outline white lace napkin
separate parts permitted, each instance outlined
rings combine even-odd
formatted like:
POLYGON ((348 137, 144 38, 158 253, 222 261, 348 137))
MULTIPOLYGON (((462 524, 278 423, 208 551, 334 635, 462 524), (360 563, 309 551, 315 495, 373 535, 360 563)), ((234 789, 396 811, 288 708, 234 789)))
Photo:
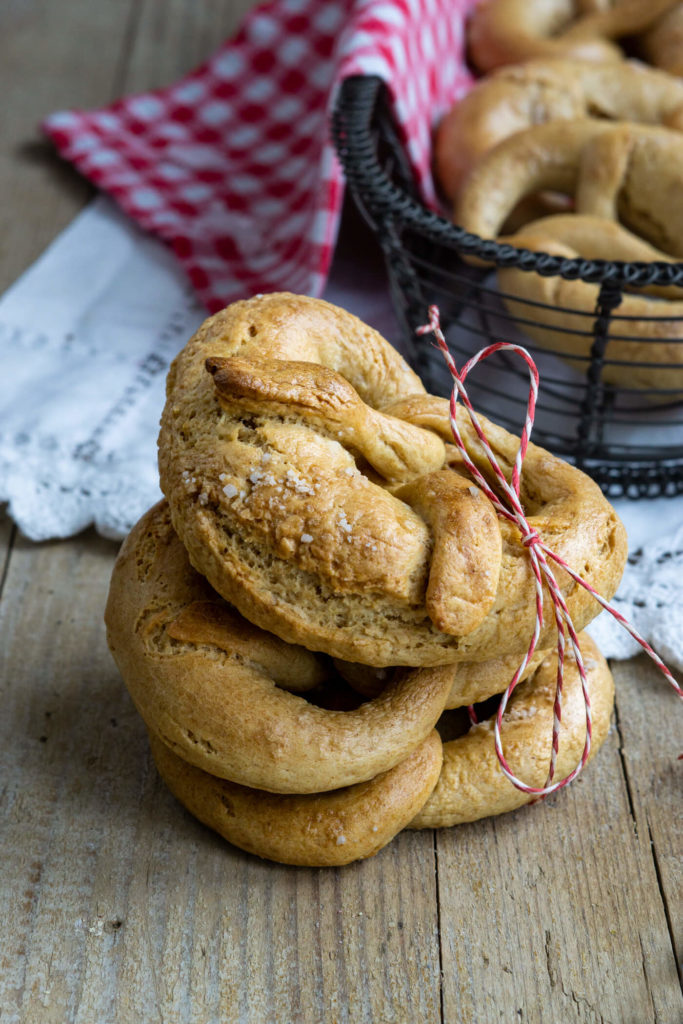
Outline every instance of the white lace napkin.
MULTIPOLYGON (((24 533, 33 540, 71 536, 93 523, 102 535, 119 539, 160 495, 156 464, 156 436, 164 395, 164 380, 171 359, 205 316, 172 256, 158 240, 142 232, 105 197, 94 201, 0 300, 0 497, 24 533)), ((617 600, 620 609, 672 665, 683 669, 683 497, 615 504, 629 531, 631 556, 617 600)), ((325 297, 351 310, 391 339, 398 336, 380 266, 358 266, 357 252, 345 257, 343 239, 325 297)), ((606 655, 624 659, 636 653, 637 645, 604 612, 591 628, 606 655)))

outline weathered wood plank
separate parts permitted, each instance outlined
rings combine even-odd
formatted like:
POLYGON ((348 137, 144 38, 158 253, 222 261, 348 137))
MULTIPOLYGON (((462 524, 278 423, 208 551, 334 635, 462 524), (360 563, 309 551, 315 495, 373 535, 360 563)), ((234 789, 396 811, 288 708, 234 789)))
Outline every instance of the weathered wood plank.
MULTIPOLYGON (((303 871, 262 863, 228 847, 190 817, 165 790, 148 758, 145 734, 106 651, 101 616, 114 547, 92 536, 36 548, 22 540, 10 563, 0 625, 5 705, 3 778, 8 779, 1 807, 6 826, 0 858, 3 919, 11 923, 0 971, 4 1012, 17 1021, 180 1021, 439 1020, 439 957, 433 844, 428 836, 406 835, 372 861, 341 871, 303 871)), ((100 18, 100 5, 87 5, 94 17, 82 22, 83 0, 70 0, 64 21, 46 24, 59 38, 43 81, 63 75, 62 86, 37 95, 28 79, 27 49, 44 10, 34 4, 17 52, 19 79, 29 98, 16 122, 17 139, 30 124, 57 106, 98 104, 117 92, 144 89, 170 81, 205 57, 231 29, 249 3, 147 3, 100 18), (78 43, 98 66, 92 76, 66 58, 75 48, 74 23, 79 26, 78 43)), ((0 258, 5 280, 10 280, 70 217, 90 191, 64 168, 72 193, 51 178, 41 213, 28 226, 14 216, 11 226, 20 240, 11 260, 0 258)), ((29 204, 21 167, 12 161, 4 170, 20 210, 29 204)), ((57 163, 47 157, 48 174, 57 163)))
MULTIPOLYGON (((221 1022, 440 1022, 440 960, 444 960, 444 1022, 567 1021, 677 1024, 682 1015, 671 942, 681 951, 676 727, 668 693, 641 662, 617 667, 619 727, 583 778, 548 803, 496 820, 438 834, 436 862, 431 834, 405 834, 372 861, 339 870, 310 871, 266 864, 232 849, 190 817, 165 790, 148 758, 145 733, 106 650, 101 616, 115 547, 91 535, 41 547, 19 540, 10 554, 0 612, 0 817, 0 912, 4 924, 0 955, 0 1019, 15 1022, 221 1022)), ((91 194, 89 188, 42 145, 34 125, 55 107, 102 104, 117 94, 167 84, 202 60, 233 28, 251 0, 147 0, 116 5, 80 0, 30 0, 0 8, 0 83, 3 89, 2 129, 11 151, 1 158, 0 289, 27 265, 91 194)), ((8 549, 11 525, 0 526, 0 559, 8 549)))
POLYGON ((674 1024, 682 1018, 683 1008, 667 924, 647 835, 635 831, 618 749, 619 738, 614 726, 603 748, 584 773, 565 791, 544 802, 499 818, 439 834, 437 847, 444 972, 444 1020, 518 1021, 540 1024, 550 1021, 575 1021, 605 1024, 674 1024))
POLYGON ((226 39, 233 35, 246 12, 255 5, 254 0, 216 0, 191 3, 186 0, 147 0, 139 6, 139 14, 126 65, 122 88, 126 92, 134 92, 169 84, 204 61, 226 39))
POLYGON ((10 564, 0 619, 4 715, 2 724, 3 840, 0 850, 0 915, 12 926, 2 960, 0 1004, 18 1021, 247 1021, 439 1021, 439 959, 433 844, 429 835, 405 835, 376 858, 340 871, 308 871, 263 863, 229 847, 191 818, 171 797, 150 765, 145 734, 106 650, 101 616, 114 549, 108 542, 91 537, 38 547, 20 540, 10 564))
POLYGON ((0 154, 0 283, 0 293, 41 253, 47 243, 71 220, 93 191, 71 168, 57 159, 50 143, 45 140, 37 127, 43 118, 59 108, 88 107, 105 103, 114 97, 120 59, 125 47, 129 11, 136 9, 135 0, 114 4, 92 3, 87 0, 30 0, 0 5, 0 92, 2 99, 0 117, 3 145, 0 154))
POLYGON ((12 522, 4 510, 0 509, 0 598, 1 600, 3 587, 16 530, 12 522))
MULTIPOLYGON (((683 791, 683 762, 679 760, 683 748, 679 701, 655 666, 646 657, 615 665, 614 672, 617 689, 617 723, 630 805, 637 833, 646 845, 650 844, 659 887, 679 968, 683 961, 683 818, 681 811, 683 791)), ((656 969, 650 978, 653 991, 659 994, 662 975, 656 969)))

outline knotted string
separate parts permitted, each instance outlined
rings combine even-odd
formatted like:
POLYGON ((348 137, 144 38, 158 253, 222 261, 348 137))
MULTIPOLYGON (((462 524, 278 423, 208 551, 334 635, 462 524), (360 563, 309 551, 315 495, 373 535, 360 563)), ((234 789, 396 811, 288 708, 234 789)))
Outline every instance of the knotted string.
MULTIPOLYGON (((515 524, 520 532, 522 544, 527 548, 535 582, 536 620, 528 650, 501 699, 495 721, 495 749, 502 771, 516 788, 539 799, 569 784, 582 770, 590 755, 592 731, 591 708, 585 668, 576 631, 564 598, 548 560, 555 562, 578 584, 590 593, 635 639, 660 669, 680 697, 683 692, 665 664, 622 614, 611 605, 558 555, 551 550, 527 521, 520 498, 521 472, 533 425, 539 386, 539 373, 532 357, 524 347, 508 342, 496 342, 478 352, 458 371, 441 329, 438 306, 429 306, 429 323, 417 329, 419 335, 434 333, 437 346, 443 354, 454 382, 449 404, 449 417, 454 440, 471 476, 492 503, 498 515, 515 524), (553 714, 552 745, 548 776, 543 787, 531 787, 515 776, 504 756, 500 732, 507 704, 536 649, 544 621, 543 598, 544 582, 550 594, 557 630, 558 663, 553 714), (510 481, 505 476, 491 448, 464 386, 465 379, 476 365, 498 351, 509 351, 521 357, 529 368, 530 384, 526 416, 510 481), (580 761, 568 775, 554 782, 562 715, 562 698, 567 636, 580 678, 585 707, 586 737, 580 761), (496 493, 468 454, 457 424, 456 407, 458 397, 462 401, 502 493, 496 493)), ((469 708, 471 721, 476 722, 474 710, 469 708)))

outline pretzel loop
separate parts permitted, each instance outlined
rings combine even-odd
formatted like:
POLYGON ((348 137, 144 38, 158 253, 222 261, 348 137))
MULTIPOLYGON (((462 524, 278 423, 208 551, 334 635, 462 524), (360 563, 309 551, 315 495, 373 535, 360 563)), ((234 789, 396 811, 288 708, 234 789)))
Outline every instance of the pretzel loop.
POLYGON ((501 516, 515 523, 528 552, 536 581, 537 605, 536 624, 526 654, 501 699, 495 721, 495 749, 500 767, 511 783, 522 792, 542 798, 567 785, 576 778, 589 759, 591 747, 592 719, 587 677, 578 636, 565 600, 549 563, 548 557, 568 572, 574 581, 590 593, 627 629, 659 667, 680 697, 683 693, 670 672, 649 645, 619 613, 544 543, 538 532, 529 526, 520 499, 521 472, 533 424, 540 375, 531 356, 522 346, 499 343, 486 347, 469 360, 459 372, 448 349, 441 326, 438 307, 432 304, 429 308, 429 323, 416 329, 418 335, 434 334, 437 346, 443 354, 454 382, 450 400, 450 422, 454 440, 465 465, 501 516), (554 610, 557 633, 557 674, 553 712, 552 747, 547 781, 543 787, 529 786, 514 774, 504 756, 501 739, 501 729, 507 704, 536 648, 543 621, 543 583, 548 587, 554 610), (464 387, 464 380, 474 366, 499 350, 513 351, 524 359, 529 369, 530 385, 526 418, 509 483, 490 446, 464 387), (574 769, 558 781, 553 781, 561 727, 566 633, 579 674, 584 702, 586 734, 581 757, 574 769), (507 498, 507 504, 497 496, 471 458, 464 444, 457 421, 456 408, 458 397, 462 400, 500 489, 507 498))
MULTIPOLYGON (((521 558, 517 533, 501 520, 523 515, 520 498, 502 482, 494 490, 474 465, 481 441, 467 430, 455 465, 446 404, 426 394, 420 381, 387 342, 349 314, 324 302, 286 294, 274 294, 236 303, 206 322, 175 360, 171 369, 159 443, 160 477, 176 529, 198 571, 249 620, 285 640, 349 661, 380 667, 392 664, 423 666, 521 657, 541 593, 540 574, 521 558)), ((531 445, 526 473, 538 497, 521 535, 546 526, 560 552, 611 594, 619 578, 625 553, 623 528, 598 488, 579 471, 531 445), (594 524, 589 534, 579 526, 585 516, 594 524)), ((504 457, 519 440, 481 419, 477 426, 493 440, 486 457, 495 466, 494 450, 504 457)), ((582 628, 596 609, 576 587, 568 601, 582 628)), ((527 452, 535 398, 532 386, 531 410, 511 478, 519 490, 522 460, 527 452)), ((537 639, 544 650, 556 642, 546 628, 537 639)), ((476 358, 463 369, 463 379, 476 364, 476 358)))

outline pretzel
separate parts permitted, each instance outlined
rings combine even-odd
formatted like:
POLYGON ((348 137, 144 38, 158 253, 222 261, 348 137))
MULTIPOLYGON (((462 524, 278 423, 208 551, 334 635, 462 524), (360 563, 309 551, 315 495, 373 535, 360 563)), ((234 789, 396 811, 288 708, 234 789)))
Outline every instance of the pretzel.
POLYGON ((233 844, 260 857, 288 864, 319 867, 338 866, 373 856, 412 820, 431 792, 439 777, 442 760, 442 745, 437 732, 433 730, 412 753, 395 767, 368 781, 329 793, 304 795, 276 795, 244 787, 215 777, 189 764, 150 733, 151 750, 159 772, 171 791, 190 812, 233 844))
MULTIPOLYGON (((510 682, 520 662, 519 654, 482 662, 469 662, 457 664, 452 686, 444 708, 450 710, 481 702, 504 691, 510 682)), ((374 698, 380 694, 392 677, 393 668, 376 668, 335 659, 334 664, 341 677, 357 692, 368 698, 374 698)), ((521 678, 525 679, 532 674, 548 654, 547 649, 534 654, 521 678)))
POLYGON ((110 648, 133 700, 149 730, 186 761, 214 775, 251 787, 280 793, 316 793, 364 782, 395 766, 413 752, 435 726, 452 685, 453 669, 446 667, 401 671, 378 698, 353 711, 331 711, 315 705, 287 689, 310 689, 329 676, 318 656, 291 646, 248 624, 222 601, 189 565, 185 550, 172 529, 167 503, 161 502, 142 518, 124 543, 114 569, 105 616, 110 648))
MULTIPOLYGON (((171 507, 174 526, 198 571, 249 620, 288 641, 347 660, 372 665, 424 665, 486 660, 524 650, 535 621, 534 580, 518 534, 497 520, 491 505, 456 462, 448 462, 445 441, 451 437, 446 402, 433 407, 418 379, 386 341, 349 314, 319 300, 276 294, 234 304, 206 322, 177 358, 171 369, 159 443, 161 484, 171 507), (420 421, 426 403, 439 413, 425 424, 420 421)), ((621 573, 625 551, 621 525, 596 485, 562 461, 533 446, 526 460, 524 489, 536 513, 534 521, 577 571, 588 574, 597 590, 612 594, 621 573)), ((582 627, 596 612, 595 601, 566 583, 573 615, 582 627)), ((517 439, 487 424, 502 460, 512 464, 517 439)), ((462 427, 474 457, 482 456, 476 436, 466 424, 462 427)), ((547 624, 540 647, 551 645, 554 626, 547 624)))
POLYGON ((546 188, 574 195, 576 212, 617 220, 667 254, 683 257, 683 206, 677 201, 681 191, 681 167, 683 163, 683 135, 660 127, 617 123, 613 124, 587 119, 574 122, 556 122, 533 127, 506 138, 481 158, 468 177, 459 195, 455 218, 466 230, 485 238, 497 238, 510 211, 526 195, 546 188))
POLYGON ((439 125, 435 141, 435 170, 442 189, 449 199, 455 199, 468 172, 481 156, 504 138, 518 131, 549 121, 592 118, 659 124, 683 131, 683 84, 671 76, 633 61, 603 63, 554 58, 503 67, 475 85, 471 91, 452 108, 439 125))
MULTIPOLYGON (((444 743, 443 766, 437 786, 409 828, 435 828, 452 826, 511 811, 529 802, 534 797, 517 789, 501 772, 494 748, 494 719, 489 719, 471 728, 464 736, 444 743)), ((503 718, 501 733, 503 749, 509 754, 515 774, 531 786, 542 787, 547 776, 550 757, 557 665, 556 654, 545 659, 533 676, 515 690, 503 718)), ((562 713, 562 726, 556 772, 557 778, 566 774, 579 762, 585 739, 585 709, 578 671, 572 661, 565 665, 562 713)), ((587 674, 592 716, 592 758, 608 734, 614 696, 613 681, 605 660, 589 636, 583 633, 580 638, 587 674)))
POLYGON ((488 71, 498 66, 538 57, 570 57, 586 61, 617 60, 621 55, 620 49, 608 40, 643 32, 662 14, 672 7, 676 0, 623 0, 615 4, 574 0, 489 0, 475 7, 468 24, 468 53, 475 66, 481 71, 488 71))
MULTIPOLYGON (((611 320, 609 341, 605 350, 601 375, 605 381, 627 388, 653 389, 670 401, 676 388, 683 388, 683 288, 672 286, 652 286, 634 294, 625 293, 611 320)), ((498 271, 498 282, 505 306, 520 322, 520 328, 544 348, 558 352, 581 371, 585 370, 594 340, 592 330, 600 287, 580 280, 567 280, 558 276, 544 277, 536 273, 501 267, 498 271)), ((635 261, 672 260, 611 221, 582 215, 543 218, 507 240, 515 246, 568 258, 578 258, 635 261)))
POLYGON ((639 40, 642 56, 651 63, 672 75, 683 76, 683 3, 678 2, 655 22, 639 40))

